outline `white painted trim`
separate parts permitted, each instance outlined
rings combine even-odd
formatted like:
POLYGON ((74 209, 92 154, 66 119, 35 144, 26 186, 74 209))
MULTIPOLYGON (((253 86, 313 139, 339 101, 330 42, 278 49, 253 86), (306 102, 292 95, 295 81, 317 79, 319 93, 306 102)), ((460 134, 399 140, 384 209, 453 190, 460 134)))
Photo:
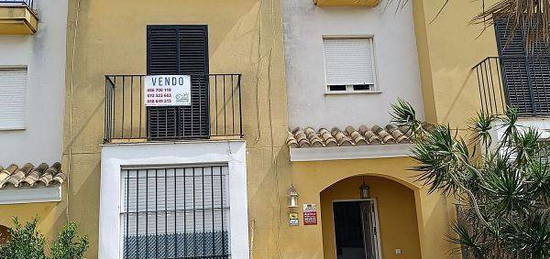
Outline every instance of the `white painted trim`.
POLYGON ((229 171, 230 240, 231 258, 249 259, 248 212, 246 158, 246 143, 242 141, 218 141, 213 142, 168 143, 164 144, 156 143, 152 145, 148 143, 129 145, 106 145, 102 147, 101 160, 100 216, 99 221, 99 259, 106 259, 119 258, 122 250, 120 245, 121 223, 120 219, 121 203, 120 199, 121 191, 120 175, 122 167, 133 166, 155 166, 178 165, 207 164, 227 164, 229 171))
POLYGON ((412 148, 412 144, 385 144, 381 145, 370 145, 350 146, 328 147, 290 148, 290 160, 295 162, 304 161, 320 161, 331 160, 354 159, 382 158, 401 157, 406 157, 411 155, 410 149, 412 148))
POLYGON ((334 91, 330 91, 326 90, 325 93, 325 95, 344 95, 363 94, 382 94, 382 91, 375 90, 369 91, 371 90, 355 91, 340 91, 342 92, 334 91))
POLYGON ((43 202, 57 202, 61 201, 62 189, 60 185, 56 185, 52 186, 45 187, 27 188, 26 187, 20 188, 9 187, 0 190, 0 205, 11 204, 38 203, 43 202))

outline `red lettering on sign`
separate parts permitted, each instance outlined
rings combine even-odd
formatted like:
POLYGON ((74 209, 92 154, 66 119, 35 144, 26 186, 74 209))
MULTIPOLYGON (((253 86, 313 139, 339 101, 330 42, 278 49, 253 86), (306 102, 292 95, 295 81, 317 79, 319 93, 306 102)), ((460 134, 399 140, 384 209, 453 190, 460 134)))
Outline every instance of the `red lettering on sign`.
POLYGON ((310 211, 308 212, 303 212, 303 217, 304 225, 317 225, 317 212, 315 211, 310 211))

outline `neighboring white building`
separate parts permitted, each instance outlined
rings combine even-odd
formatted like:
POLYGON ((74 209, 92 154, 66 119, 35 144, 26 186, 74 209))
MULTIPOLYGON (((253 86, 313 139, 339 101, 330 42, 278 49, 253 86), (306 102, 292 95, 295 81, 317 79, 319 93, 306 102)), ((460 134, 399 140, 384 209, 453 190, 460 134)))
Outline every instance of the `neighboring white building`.
POLYGON ((396 11, 396 2, 388 4, 384 0, 375 7, 321 7, 314 5, 313 0, 284 0, 285 49, 288 96, 289 124, 291 129, 298 127, 327 128, 338 127, 342 129, 349 125, 356 127, 378 125, 383 126, 390 122, 390 105, 400 97, 410 102, 417 110, 422 119, 423 111, 419 69, 411 3, 396 11))
POLYGON ((24 18, 18 17, 11 17, 12 24, 0 26, 0 100, 2 104, 0 112, 0 165, 7 169, 12 163, 21 167, 26 163, 31 163, 36 166, 42 163, 52 164, 61 160, 62 148, 66 51, 67 9, 68 4, 67 0, 20 0, 24 3, 7 3, 0 0, 0 9, 9 10, 0 14, 21 12, 25 12, 25 4, 31 5, 35 15, 38 19, 38 30, 34 32, 23 32, 19 24, 25 24, 24 18))

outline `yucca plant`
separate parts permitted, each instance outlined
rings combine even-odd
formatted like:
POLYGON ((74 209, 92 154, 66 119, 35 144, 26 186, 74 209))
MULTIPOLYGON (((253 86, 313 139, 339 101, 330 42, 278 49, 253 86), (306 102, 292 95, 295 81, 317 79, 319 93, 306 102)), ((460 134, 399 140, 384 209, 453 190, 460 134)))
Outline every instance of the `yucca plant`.
POLYGON ((549 157, 550 146, 543 140, 539 131, 532 128, 524 128, 517 124, 517 113, 511 108, 505 116, 490 116, 482 113, 472 120, 469 135, 459 134, 448 125, 431 125, 423 123, 413 116, 415 113, 407 102, 400 100, 394 105, 392 114, 394 123, 414 131, 412 156, 419 164, 411 169, 417 172, 417 180, 423 183, 429 192, 438 192, 453 198, 456 202, 458 216, 456 221, 450 223, 453 234, 448 236, 449 240, 459 246, 454 252, 462 254, 463 258, 492 258, 513 259, 517 258, 534 259, 550 258, 550 164, 549 157), (493 137, 495 129, 502 133, 498 144, 493 137))

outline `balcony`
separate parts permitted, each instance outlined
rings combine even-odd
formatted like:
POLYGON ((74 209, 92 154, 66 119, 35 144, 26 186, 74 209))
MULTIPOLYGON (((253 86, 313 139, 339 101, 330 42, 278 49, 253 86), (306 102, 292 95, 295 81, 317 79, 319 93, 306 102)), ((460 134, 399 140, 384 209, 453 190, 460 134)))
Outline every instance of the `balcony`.
POLYGON ((520 117, 550 117, 550 57, 545 55, 536 55, 532 56, 512 56, 488 57, 472 68, 476 75, 481 103, 482 112, 495 115, 502 114, 509 108, 514 108, 520 117))
POLYGON ((38 17, 36 12, 34 9, 34 0, 0 0, 0 35, 23 35, 34 34, 38 29, 38 17))
POLYGON ((336 6, 345 7, 373 7, 378 5, 379 1, 380 0, 313 0, 315 5, 319 6, 320 7, 338 7, 336 6))
POLYGON ((161 89, 157 89, 160 93, 154 91, 146 86, 146 80, 151 80, 149 76, 143 75, 105 75, 105 108, 104 143, 129 143, 155 141, 178 141, 204 139, 212 140, 221 139, 239 139, 243 137, 242 121, 241 74, 191 74, 190 79, 190 99, 188 105, 172 106, 155 103, 160 100, 146 99, 150 96, 171 96, 161 89))

